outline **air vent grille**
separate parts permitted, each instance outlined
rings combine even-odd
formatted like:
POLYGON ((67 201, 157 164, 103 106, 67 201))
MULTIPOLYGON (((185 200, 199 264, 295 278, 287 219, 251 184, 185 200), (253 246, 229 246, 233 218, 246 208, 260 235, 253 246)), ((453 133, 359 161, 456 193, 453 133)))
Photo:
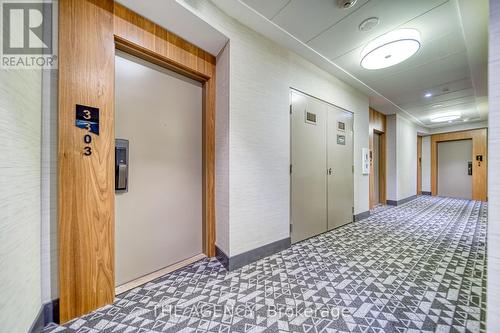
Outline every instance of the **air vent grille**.
POLYGON ((316 118, 316 114, 309 112, 306 111, 306 122, 312 124, 316 124, 317 120, 316 118))
POLYGON ((346 129, 345 123, 343 122, 338 121, 337 124, 337 129, 340 131, 345 131, 346 129))

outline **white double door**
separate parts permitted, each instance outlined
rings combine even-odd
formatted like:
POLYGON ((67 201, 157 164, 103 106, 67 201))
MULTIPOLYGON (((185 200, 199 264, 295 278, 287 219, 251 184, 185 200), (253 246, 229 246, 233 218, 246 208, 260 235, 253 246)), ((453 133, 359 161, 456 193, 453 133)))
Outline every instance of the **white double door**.
POLYGON ((346 224, 353 221, 353 198, 354 194, 353 159, 353 114, 330 104, 292 90, 291 123, 291 237, 294 243, 346 224))

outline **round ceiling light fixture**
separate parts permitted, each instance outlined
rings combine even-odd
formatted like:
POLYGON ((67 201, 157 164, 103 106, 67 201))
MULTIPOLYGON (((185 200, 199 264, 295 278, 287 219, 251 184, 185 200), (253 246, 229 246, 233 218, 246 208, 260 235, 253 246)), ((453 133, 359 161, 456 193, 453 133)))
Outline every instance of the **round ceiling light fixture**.
POLYGON ((363 49, 361 53, 361 65, 363 68, 372 70, 386 68, 402 62, 414 55, 420 48, 421 44, 421 40, 419 31, 412 29, 399 29, 383 35, 369 42, 363 49))
POLYGON ((449 112, 445 113, 437 114, 430 117, 430 121, 433 123, 446 122, 451 122, 451 121, 459 119, 461 116, 461 112, 457 111, 452 111, 454 112, 449 112))

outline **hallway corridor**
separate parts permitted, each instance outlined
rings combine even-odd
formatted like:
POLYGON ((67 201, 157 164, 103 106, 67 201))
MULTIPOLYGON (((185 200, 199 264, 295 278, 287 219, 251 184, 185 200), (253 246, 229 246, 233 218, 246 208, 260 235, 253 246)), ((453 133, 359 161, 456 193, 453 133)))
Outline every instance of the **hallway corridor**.
POLYGON ((215 260, 203 260, 117 297, 115 303, 63 326, 51 325, 44 332, 314 332, 475 332, 483 332, 485 326, 487 204, 482 202, 426 196, 422 196, 404 205, 379 211, 367 219, 353 223, 294 245, 286 250, 230 273, 215 260))

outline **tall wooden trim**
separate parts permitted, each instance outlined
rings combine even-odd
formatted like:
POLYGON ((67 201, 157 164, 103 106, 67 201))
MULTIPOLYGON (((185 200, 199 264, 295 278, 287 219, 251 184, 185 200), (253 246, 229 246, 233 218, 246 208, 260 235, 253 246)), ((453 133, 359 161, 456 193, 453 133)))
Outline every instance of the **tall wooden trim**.
POLYGON ((215 256, 215 57, 126 8, 110 0, 59 0, 59 111, 58 164, 59 186, 58 200, 60 319, 64 322, 113 302, 115 286, 114 275, 114 138, 114 73, 115 47, 197 80, 203 83, 203 251, 209 257, 215 256), (92 135, 91 147, 93 152, 90 156, 83 156, 83 130, 75 127, 75 109, 76 103, 99 108, 100 135, 92 135))
POLYGON ((369 205, 370 209, 374 208, 379 203, 386 201, 386 134, 385 136, 386 128, 386 116, 383 114, 371 108, 369 110, 369 148, 371 153, 369 181, 369 205), (379 175, 374 174, 373 154, 374 148, 373 150, 374 134, 380 134, 380 144, 379 167, 379 175), (377 198, 375 194, 375 177, 379 177, 379 197, 377 198))
POLYGON ((59 39, 58 166, 59 285, 60 295, 60 320, 63 322, 113 301, 114 297, 114 139, 114 72, 113 1, 101 1, 97 4, 89 1, 71 0, 61 0, 59 8, 59 39), (100 135, 92 135, 91 148, 93 152, 90 156, 83 156, 83 140, 84 130, 75 127, 75 104, 80 104, 100 108, 100 135))
POLYGON ((476 129, 472 130, 437 134, 431 135, 431 191, 434 196, 438 194, 438 156, 437 145, 439 142, 472 139, 473 143, 473 149, 471 158, 473 163, 472 188, 472 199, 474 200, 487 201, 487 170, 488 166, 487 149, 487 129, 476 129), (475 157, 479 155, 483 155, 483 161, 477 161, 475 157))

